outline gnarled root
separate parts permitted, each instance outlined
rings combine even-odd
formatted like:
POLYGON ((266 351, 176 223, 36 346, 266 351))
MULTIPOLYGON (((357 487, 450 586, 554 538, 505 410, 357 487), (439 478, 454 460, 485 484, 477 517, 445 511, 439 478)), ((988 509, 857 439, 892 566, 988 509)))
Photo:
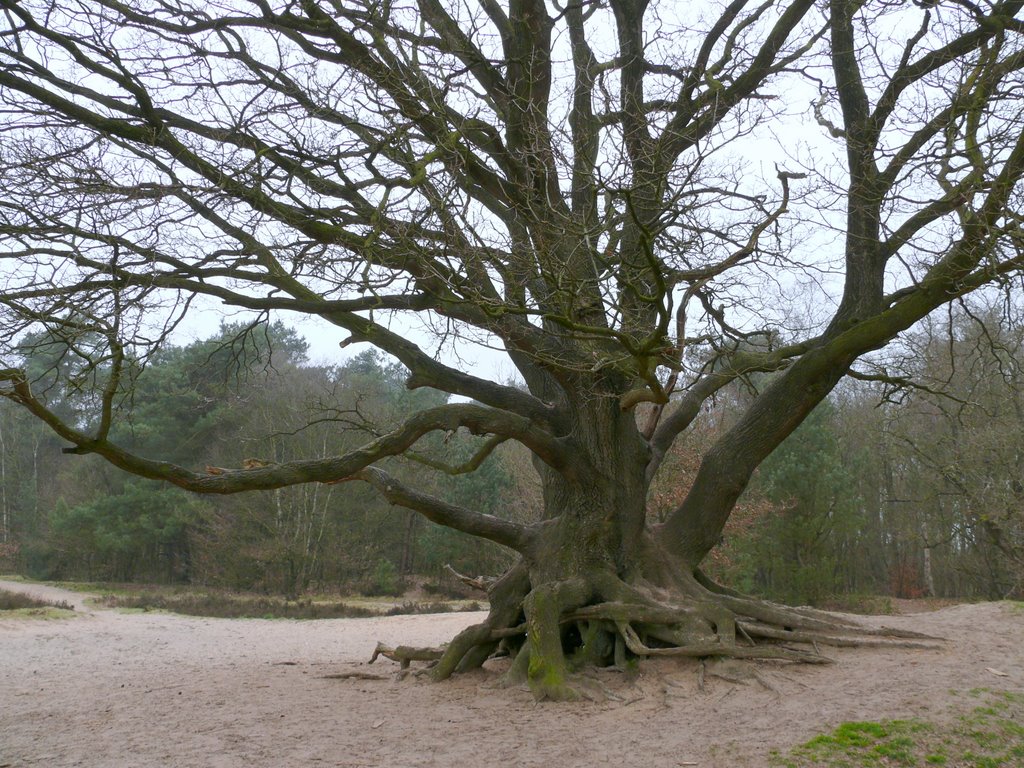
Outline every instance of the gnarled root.
POLYGON ((457 635, 449 644, 432 673, 434 680, 443 680, 455 672, 477 668, 504 645, 506 650, 513 654, 518 650, 526 630, 523 621, 523 604, 530 591, 529 575, 526 566, 521 562, 489 586, 488 595, 491 607, 487 618, 482 623, 468 627, 457 635))
POLYGON ((490 588, 491 610, 485 621, 461 631, 445 649, 424 649, 424 655, 414 655, 407 649, 379 649, 379 653, 404 663, 422 658, 438 659, 431 675, 436 679, 479 666, 497 652, 514 657, 506 678, 511 683, 527 682, 537 699, 578 699, 579 690, 572 685, 571 673, 587 666, 626 666, 632 659, 661 656, 767 659, 783 662, 825 664, 833 661, 821 653, 820 646, 934 648, 938 638, 904 630, 868 628, 848 618, 811 609, 793 608, 743 596, 694 578, 681 589, 667 590, 644 583, 630 584, 607 572, 531 586, 526 567, 516 566, 490 588))
POLYGON ((567 683, 568 669, 563 648, 561 617, 566 611, 574 609, 588 600, 590 593, 589 585, 581 577, 570 580, 545 584, 533 589, 524 602, 524 608, 527 620, 527 642, 530 655, 527 667, 527 676, 530 687, 537 699, 572 700, 579 698, 577 691, 567 683))

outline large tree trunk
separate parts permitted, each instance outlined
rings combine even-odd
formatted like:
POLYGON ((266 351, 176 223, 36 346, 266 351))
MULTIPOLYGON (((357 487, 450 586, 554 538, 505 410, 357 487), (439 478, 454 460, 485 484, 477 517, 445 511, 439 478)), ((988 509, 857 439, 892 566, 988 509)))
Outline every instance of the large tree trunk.
POLYGON ((562 616, 600 599, 608 599, 601 587, 615 582, 630 583, 642 576, 648 543, 645 532, 646 467, 648 452, 632 414, 621 411, 615 398, 593 398, 576 409, 570 440, 584 470, 578 477, 567 478, 556 472, 543 468, 545 516, 551 528, 524 557, 523 565, 528 575, 529 592, 522 597, 527 641, 521 653, 529 657, 529 664, 523 658, 518 666, 526 671, 532 687, 541 697, 564 698, 572 694, 564 685, 568 668, 565 655, 562 616))

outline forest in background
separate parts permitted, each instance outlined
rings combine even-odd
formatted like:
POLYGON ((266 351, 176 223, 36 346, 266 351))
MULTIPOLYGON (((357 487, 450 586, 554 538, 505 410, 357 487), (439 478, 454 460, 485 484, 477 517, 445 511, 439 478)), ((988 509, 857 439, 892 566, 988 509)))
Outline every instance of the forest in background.
MULTIPOLYGON (((842 385, 763 464, 732 518, 707 570, 736 589, 793 603, 822 605, 846 595, 924 596, 995 599, 1024 596, 1024 322, 1008 308, 972 308, 963 303, 944 316, 932 318, 904 340, 905 378, 863 375, 842 385)), ((0 403, 0 569, 46 579, 197 584, 288 595, 313 592, 395 594, 414 583, 444 585, 446 563, 467 574, 499 574, 513 559, 502 548, 429 523, 415 512, 390 505, 362 483, 314 484, 231 496, 203 497, 120 472, 97 457, 64 455, 61 441, 30 416, 6 401, 0 403)), ((406 370, 369 350, 338 366, 311 365, 303 338, 282 324, 225 324, 213 338, 163 350, 137 371, 131 403, 116 439, 130 450, 209 471, 337 454, 388 430, 415 411, 445 402, 443 392, 405 389, 406 370)), ((409 485, 488 514, 529 522, 538 518, 543 507, 528 453, 511 443, 488 442, 460 431, 421 438, 412 453, 390 460, 388 469, 409 485), (467 462, 479 454, 488 457, 475 473, 467 462)), ((677 506, 696 474, 702 451, 770 376, 760 373, 720 393, 703 411, 698 427, 677 444, 648 504, 655 519, 677 506)), ((32 337, 24 346, 35 351, 24 361, 35 385, 61 415, 83 425, 96 417, 87 350, 32 337)))

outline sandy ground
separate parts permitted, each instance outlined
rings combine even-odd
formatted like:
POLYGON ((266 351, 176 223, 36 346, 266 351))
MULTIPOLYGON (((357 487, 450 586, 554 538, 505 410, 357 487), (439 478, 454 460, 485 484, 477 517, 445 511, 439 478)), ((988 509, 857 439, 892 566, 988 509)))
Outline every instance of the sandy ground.
POLYGON ((1001 604, 958 605, 931 613, 871 619, 871 623, 918 629, 949 638, 941 650, 837 649, 829 653, 840 662, 828 667, 789 667, 765 664, 755 668, 769 686, 708 676, 704 691, 698 689, 695 661, 645 663, 633 678, 608 670, 595 678, 616 697, 600 702, 535 704, 526 690, 496 688, 501 664, 437 685, 418 679, 394 680, 397 665, 385 660, 368 667, 365 663, 378 639, 391 644, 438 644, 482 614, 448 614, 386 618, 312 621, 202 619, 155 613, 128 614, 84 606, 82 596, 48 587, 0 581, 0 587, 65 599, 83 609, 69 620, 0 619, 0 768, 31 766, 106 768, 136 766, 284 767, 323 766, 560 766, 765 766, 772 748, 784 749, 847 720, 919 717, 942 723, 971 702, 959 694, 977 687, 1024 692, 1024 610, 1001 604), (354 671, 381 674, 381 679, 333 679, 327 676, 354 671))

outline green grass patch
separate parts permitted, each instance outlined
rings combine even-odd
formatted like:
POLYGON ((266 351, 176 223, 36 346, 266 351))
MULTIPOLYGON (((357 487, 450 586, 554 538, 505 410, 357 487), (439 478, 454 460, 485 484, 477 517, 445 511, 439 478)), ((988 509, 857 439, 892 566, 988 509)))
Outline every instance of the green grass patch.
POLYGON ((35 598, 28 595, 3 589, 0 589, 0 617, 11 617, 15 616, 39 618, 63 618, 75 614, 72 606, 63 601, 54 601, 35 598))
POLYGON ((53 607, 45 607, 43 608, 29 608, 0 611, 0 619, 5 619, 22 618, 34 620, 59 620, 72 618, 78 615, 72 609, 68 609, 53 607))
POLYGON ((787 768, 880 768, 927 765, 967 768, 1011 768, 1024 765, 1024 694, 975 688, 967 695, 979 702, 970 711, 960 714, 951 725, 941 727, 918 720, 896 720, 843 723, 830 733, 817 736, 785 755, 775 752, 770 757, 772 765, 787 768))
MULTIPOLYGON (((78 593, 103 595, 112 594, 122 594, 127 595, 147 589, 145 585, 127 583, 105 582, 45 581, 41 583, 78 593)), ((173 587, 154 587, 154 589, 171 591, 177 589, 173 587)))
POLYGON ((229 618, 306 619, 361 618, 365 617, 452 612, 462 610, 480 610, 480 605, 474 602, 406 602, 398 604, 367 600, 331 600, 304 598, 294 600, 264 596, 216 591, 106 590, 99 601, 103 606, 125 610, 140 611, 158 610, 193 616, 229 618))

